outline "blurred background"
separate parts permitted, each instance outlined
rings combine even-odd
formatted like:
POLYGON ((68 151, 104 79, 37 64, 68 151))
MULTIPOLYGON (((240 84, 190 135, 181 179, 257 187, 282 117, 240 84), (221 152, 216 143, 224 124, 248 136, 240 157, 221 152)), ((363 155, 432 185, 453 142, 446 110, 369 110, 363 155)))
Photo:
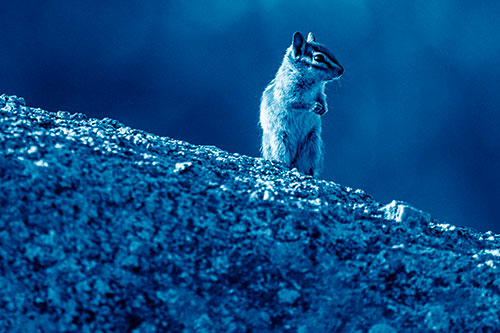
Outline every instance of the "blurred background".
POLYGON ((92 117, 117 119, 129 126, 197 144, 211 144, 231 152, 259 156, 260 134, 258 124, 259 102, 262 91, 274 75, 295 31, 314 32, 318 41, 329 47, 346 69, 341 81, 328 84, 329 112, 323 118, 323 136, 326 147, 325 171, 322 178, 355 188, 362 188, 383 204, 394 199, 406 201, 447 223, 500 233, 500 223, 497 212, 500 198, 500 1, 429 1, 425 2, 349 0, 329 1, 289 0, 95 1, 45 1, 13 1, 3 5, 0 23, 0 93, 14 94, 25 97, 28 105, 54 111, 82 112, 92 117))

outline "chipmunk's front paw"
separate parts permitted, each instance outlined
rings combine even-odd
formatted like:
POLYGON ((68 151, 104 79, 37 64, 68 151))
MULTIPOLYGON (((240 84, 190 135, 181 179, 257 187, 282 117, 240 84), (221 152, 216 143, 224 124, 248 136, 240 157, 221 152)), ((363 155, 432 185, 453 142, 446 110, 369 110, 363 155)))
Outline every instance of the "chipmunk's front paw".
POLYGON ((315 102, 315 103, 311 109, 311 111, 321 116, 326 113, 326 109, 321 103, 317 102, 315 102))

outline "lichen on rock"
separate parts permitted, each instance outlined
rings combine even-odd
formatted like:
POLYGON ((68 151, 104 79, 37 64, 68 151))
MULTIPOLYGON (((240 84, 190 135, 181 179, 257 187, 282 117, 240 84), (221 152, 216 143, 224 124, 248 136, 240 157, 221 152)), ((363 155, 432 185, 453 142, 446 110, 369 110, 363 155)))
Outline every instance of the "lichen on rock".
POLYGON ((130 128, 112 119, 99 120, 63 111, 55 113, 25 106, 24 99, 2 95, 0 101, 0 284, 0 331, 206 331, 298 331, 302 332, 407 330, 428 331, 456 330, 460 331, 493 330, 500 328, 499 234, 481 233, 433 220, 429 215, 402 202, 382 205, 365 193, 288 170, 281 164, 227 152, 212 146, 199 146, 130 128))

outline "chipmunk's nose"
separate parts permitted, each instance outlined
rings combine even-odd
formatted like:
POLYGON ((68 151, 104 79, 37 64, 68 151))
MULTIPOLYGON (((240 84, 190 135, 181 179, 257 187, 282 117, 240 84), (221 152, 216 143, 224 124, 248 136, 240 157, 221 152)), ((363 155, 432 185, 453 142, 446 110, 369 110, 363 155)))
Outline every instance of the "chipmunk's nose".
POLYGON ((339 77, 343 74, 344 70, 344 69, 341 65, 338 70, 338 75, 339 77))

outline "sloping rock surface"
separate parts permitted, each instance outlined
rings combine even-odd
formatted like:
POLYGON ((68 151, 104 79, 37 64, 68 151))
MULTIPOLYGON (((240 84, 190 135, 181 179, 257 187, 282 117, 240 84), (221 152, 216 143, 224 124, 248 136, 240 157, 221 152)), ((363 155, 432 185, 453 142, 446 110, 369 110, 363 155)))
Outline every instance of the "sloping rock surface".
POLYGON ((399 331, 500 330, 500 236, 439 223, 420 211, 398 201, 384 207, 363 192, 303 175, 272 162, 225 152, 212 146, 198 146, 132 129, 112 119, 88 119, 84 114, 54 113, 24 106, 24 99, 2 95, 0 99, 0 299, 0 331, 240 332, 267 331, 311 332, 354 331, 384 332, 399 331))

